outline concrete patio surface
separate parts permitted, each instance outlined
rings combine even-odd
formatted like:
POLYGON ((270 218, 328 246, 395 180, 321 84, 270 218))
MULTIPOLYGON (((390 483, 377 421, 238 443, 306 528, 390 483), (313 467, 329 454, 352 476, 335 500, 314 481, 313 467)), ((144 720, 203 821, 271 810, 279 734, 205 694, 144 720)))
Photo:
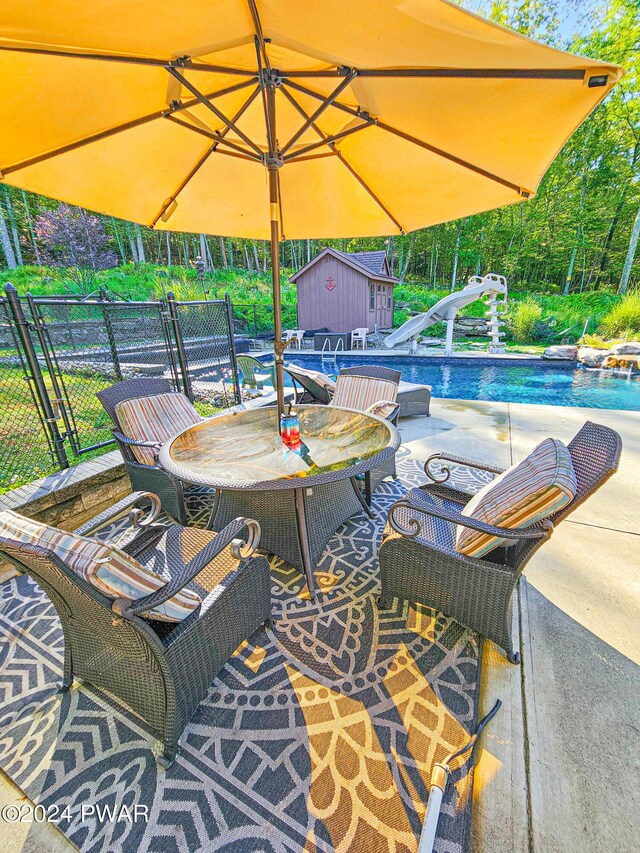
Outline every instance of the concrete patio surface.
POLYGON ((488 711, 498 697, 505 703, 484 737, 474 788, 473 853, 505 853, 531 850, 543 853, 595 853, 604 850, 624 851, 637 849, 640 807, 638 733, 640 729, 640 633, 637 626, 640 601, 640 413, 634 412, 440 399, 433 402, 431 418, 401 421, 402 449, 423 460, 439 449, 505 466, 521 458, 548 434, 567 442, 587 419, 615 428, 622 435, 623 449, 619 472, 555 531, 550 541, 531 559, 521 583, 518 612, 523 666, 507 664, 491 643, 485 642, 481 713, 488 711))
MULTIPOLYGON (((545 436, 554 435, 567 443, 587 419, 609 425, 622 435, 623 453, 619 472, 555 531, 551 539, 529 562, 513 617, 523 657, 523 666, 511 665, 490 641, 484 643, 480 714, 485 714, 499 697, 504 705, 481 740, 474 786, 473 853, 596 853, 637 849, 640 809, 638 732, 640 728, 640 633, 637 626, 640 601, 640 413, 547 406, 433 399, 432 416, 411 418, 400 421, 403 444, 399 452, 423 460, 440 449, 506 467, 520 458, 545 436)), ((71 847, 56 829, 42 825, 20 826, 0 823, 0 843, 9 851, 60 851, 71 847)), ((16 801, 23 795, 0 774, 0 805, 16 801)))

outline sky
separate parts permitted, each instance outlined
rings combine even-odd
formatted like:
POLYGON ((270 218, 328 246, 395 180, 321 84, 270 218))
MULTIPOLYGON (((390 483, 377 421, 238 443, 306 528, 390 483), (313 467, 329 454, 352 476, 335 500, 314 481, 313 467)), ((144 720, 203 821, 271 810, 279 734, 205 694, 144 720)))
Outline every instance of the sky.
MULTIPOLYGON (((576 35, 588 32, 592 27, 589 20, 593 14, 597 14, 599 10, 603 10, 606 5, 606 0, 567 0, 557 0, 557 5, 560 22, 558 30, 559 38, 567 43, 576 35)), ((492 4, 491 0, 456 0, 468 9, 484 17, 488 17, 492 4)))

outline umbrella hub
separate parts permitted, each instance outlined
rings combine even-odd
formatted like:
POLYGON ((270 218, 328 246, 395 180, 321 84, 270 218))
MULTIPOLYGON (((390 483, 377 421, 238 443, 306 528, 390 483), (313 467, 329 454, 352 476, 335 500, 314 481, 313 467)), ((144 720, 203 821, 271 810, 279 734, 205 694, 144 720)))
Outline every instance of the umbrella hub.
POLYGON ((278 88, 283 84, 283 77, 280 71, 276 69, 271 68, 269 69, 262 69, 262 81, 263 85, 278 88))

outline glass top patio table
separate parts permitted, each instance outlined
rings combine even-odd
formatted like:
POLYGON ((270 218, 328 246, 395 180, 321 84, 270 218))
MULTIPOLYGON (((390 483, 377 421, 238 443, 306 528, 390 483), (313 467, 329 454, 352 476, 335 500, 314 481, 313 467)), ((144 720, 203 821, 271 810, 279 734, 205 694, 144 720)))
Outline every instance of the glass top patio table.
POLYGON ((317 484, 350 477, 371 469, 396 451, 400 443, 400 437, 395 427, 379 417, 352 410, 332 406, 302 405, 296 408, 300 423, 301 446, 293 450, 284 446, 277 428, 277 411, 274 406, 234 412, 207 420, 186 429, 163 446, 159 455, 160 464, 171 473, 186 481, 226 489, 262 489, 293 488, 305 485, 317 484))

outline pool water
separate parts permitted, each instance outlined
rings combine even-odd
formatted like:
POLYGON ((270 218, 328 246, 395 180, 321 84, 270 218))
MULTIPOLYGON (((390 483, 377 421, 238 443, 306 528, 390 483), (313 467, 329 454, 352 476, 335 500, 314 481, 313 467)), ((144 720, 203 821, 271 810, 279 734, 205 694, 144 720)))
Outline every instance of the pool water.
MULTIPOLYGON (((319 370, 334 378, 341 368, 365 363, 382 365, 401 371, 403 380, 432 386, 432 396, 449 398, 625 410, 640 410, 640 377, 630 378, 618 373, 563 366, 550 362, 536 362, 524 360, 517 363, 484 359, 448 359, 339 356, 334 364, 333 358, 322 360, 318 354, 296 354, 286 358, 286 363, 297 364, 308 369, 319 370)), ((290 377, 285 373, 285 384, 291 385, 290 377)))

